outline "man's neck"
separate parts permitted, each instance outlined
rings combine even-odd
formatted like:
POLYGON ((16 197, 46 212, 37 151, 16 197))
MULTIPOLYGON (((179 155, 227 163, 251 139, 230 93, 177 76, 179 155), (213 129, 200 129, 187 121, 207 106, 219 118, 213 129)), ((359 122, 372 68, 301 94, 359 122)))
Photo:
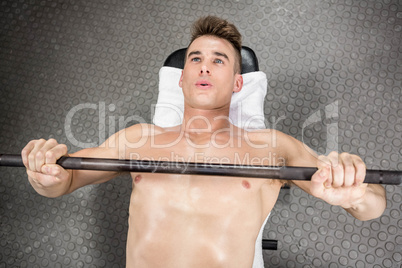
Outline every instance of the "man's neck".
POLYGON ((182 131, 189 133, 212 133, 218 130, 230 128, 231 125, 229 121, 229 107, 225 107, 218 109, 210 110, 196 109, 185 105, 184 113, 183 116, 182 131))

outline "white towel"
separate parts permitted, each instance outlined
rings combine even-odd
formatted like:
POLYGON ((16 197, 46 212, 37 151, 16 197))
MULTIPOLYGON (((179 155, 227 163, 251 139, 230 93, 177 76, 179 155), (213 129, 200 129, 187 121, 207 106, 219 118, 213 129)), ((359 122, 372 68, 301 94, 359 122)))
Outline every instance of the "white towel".
MULTIPOLYGON (((267 79, 265 73, 260 71, 243 74, 243 87, 241 91, 237 93, 233 93, 230 107, 229 118, 232 123, 237 126, 247 130, 260 129, 266 128, 265 124, 264 109, 264 102, 267 89, 267 79)), ((164 66, 160 69, 159 76, 159 93, 154 115, 153 120, 154 124, 161 127, 171 127, 181 124, 183 119, 184 101, 182 90, 179 86, 179 82, 181 75, 182 69, 164 66)))
POLYGON ((262 248, 263 233, 266 224, 270 215, 270 213, 269 213, 261 227, 255 244, 255 252, 253 264, 252 268, 264 268, 264 262, 262 248))

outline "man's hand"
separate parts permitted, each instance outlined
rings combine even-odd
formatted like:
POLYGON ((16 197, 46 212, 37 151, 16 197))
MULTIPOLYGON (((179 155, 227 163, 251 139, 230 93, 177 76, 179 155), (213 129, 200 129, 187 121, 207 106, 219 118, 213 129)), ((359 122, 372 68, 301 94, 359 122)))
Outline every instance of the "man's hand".
POLYGON ((67 154, 67 147, 63 144, 58 144, 56 140, 52 139, 47 140, 41 139, 39 140, 34 140, 29 142, 21 152, 23 162, 26 167, 29 181, 35 190, 40 194, 50 197, 62 196, 68 188, 70 183, 70 173, 57 164, 56 161, 61 157, 67 154))
POLYGON ((311 180, 311 186, 310 191, 312 195, 321 199, 332 205, 337 205, 347 209, 351 209, 355 208, 360 204, 364 202, 365 195, 368 185, 363 183, 366 172, 366 166, 360 157, 346 153, 338 154, 337 152, 333 152, 326 156, 320 156, 317 163, 318 171, 313 176, 311 180))
POLYGON ((286 136, 282 136, 282 140, 278 142, 286 152, 289 166, 295 166, 318 167, 318 171, 312 176, 311 181, 301 181, 297 180, 291 181, 296 185, 308 193, 327 202, 332 205, 337 205, 342 207, 349 213, 356 218, 363 221, 380 217, 386 208, 386 193, 383 186, 376 184, 363 184, 366 174, 366 166, 360 157, 346 153, 339 154, 335 151, 326 156, 319 156, 318 158, 314 152, 299 141, 293 138, 286 136))

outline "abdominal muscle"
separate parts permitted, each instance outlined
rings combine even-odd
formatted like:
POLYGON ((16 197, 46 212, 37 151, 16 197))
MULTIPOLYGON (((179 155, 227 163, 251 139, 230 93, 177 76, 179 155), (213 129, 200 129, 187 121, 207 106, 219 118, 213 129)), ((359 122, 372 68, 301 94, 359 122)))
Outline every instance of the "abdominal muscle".
POLYGON ((176 268, 185 267, 252 267, 255 241, 262 224, 275 203, 280 189, 280 184, 269 180, 186 175, 187 176, 159 174, 132 174, 134 185, 130 203, 129 228, 127 246, 127 260, 126 267, 172 267, 176 268))

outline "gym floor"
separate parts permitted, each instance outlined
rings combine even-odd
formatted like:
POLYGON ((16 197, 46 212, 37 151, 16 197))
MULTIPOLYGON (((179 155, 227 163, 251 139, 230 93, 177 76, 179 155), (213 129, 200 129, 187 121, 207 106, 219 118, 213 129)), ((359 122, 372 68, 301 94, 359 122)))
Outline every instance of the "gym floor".
MULTIPOLYGON (((402 2, 390 0, 376 1, 333 0, 285 1, 262 0, 192 1, 120 0, 54 1, 0 1, 0 153, 19 153, 30 139, 53 138, 67 145, 71 152, 100 143, 111 134, 135 122, 134 118, 150 123, 158 92, 158 72, 167 56, 173 51, 188 46, 190 24, 202 15, 217 15, 233 22, 244 36, 243 44, 256 52, 261 69, 268 76, 268 91, 265 101, 266 127, 278 129, 299 139, 321 154, 331 150, 346 151, 360 155, 370 169, 402 170, 402 106, 402 2)), ((129 176, 121 176, 105 184, 85 187, 69 195, 54 199, 45 198, 37 194, 28 183, 24 168, 1 167, 0 172, 0 267, 124 267, 128 211, 131 183, 129 176)), ((272 267, 402 267, 402 186, 385 186, 387 193, 387 209, 381 218, 366 222, 356 220, 338 207, 332 207, 294 187, 283 189, 264 232, 264 238, 279 240, 278 251, 264 251, 265 265, 272 267)))

